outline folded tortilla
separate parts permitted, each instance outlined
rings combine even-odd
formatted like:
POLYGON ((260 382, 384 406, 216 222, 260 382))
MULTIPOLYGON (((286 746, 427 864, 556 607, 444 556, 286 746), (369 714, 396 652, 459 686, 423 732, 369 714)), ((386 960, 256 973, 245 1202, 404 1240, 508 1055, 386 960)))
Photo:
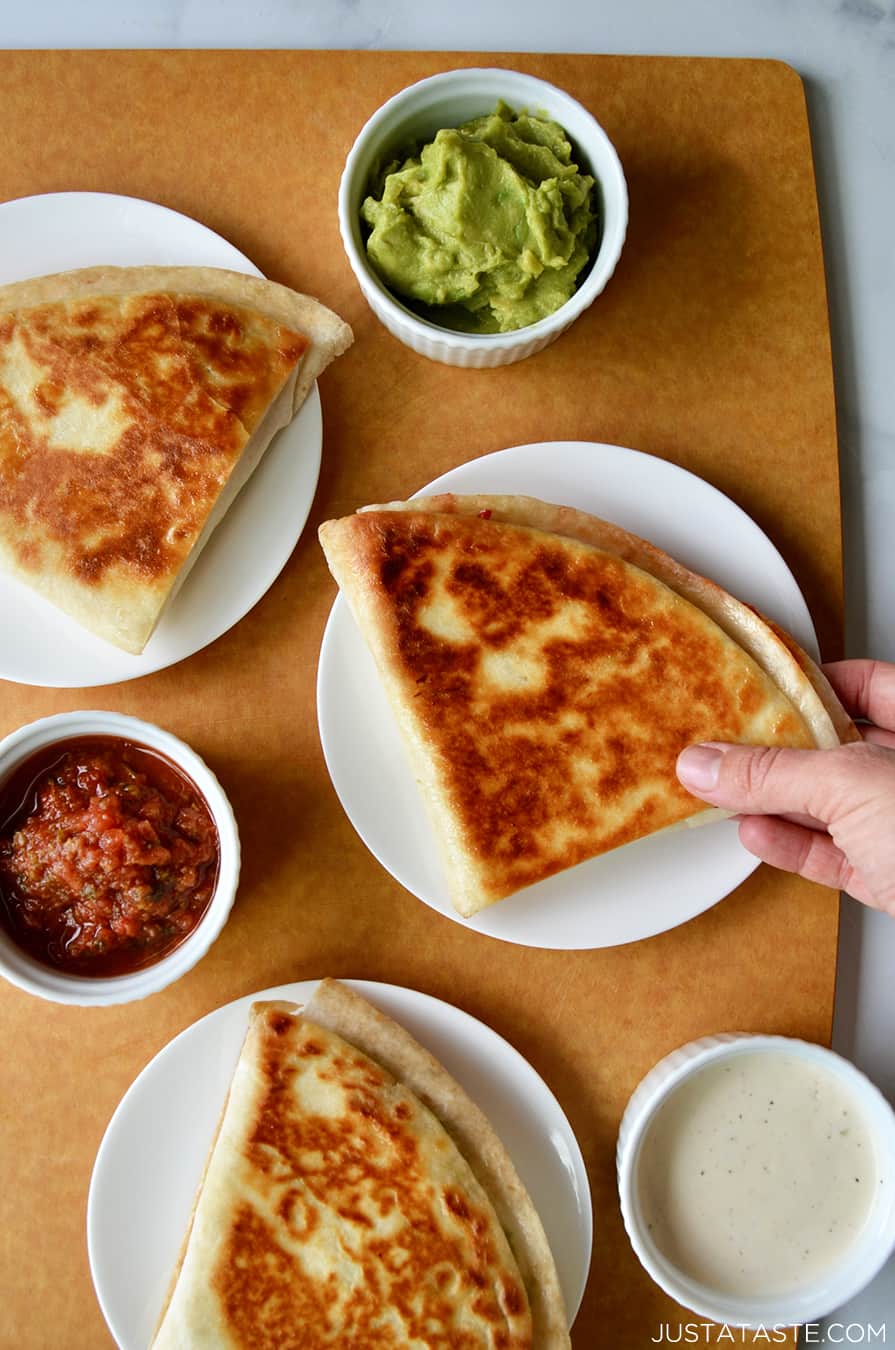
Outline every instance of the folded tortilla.
POLYGON ((0 286, 0 568, 26 584, 96 634, 129 652, 140 653, 210 536, 261 459, 275 434, 294 417, 322 369, 351 342, 350 328, 318 302, 261 278, 205 267, 97 267, 0 286))
POLYGON ((328 563, 377 662, 439 843, 454 906, 465 916, 561 870, 664 829, 717 816, 681 786, 674 772, 677 755, 688 743, 709 740, 798 747, 834 745, 857 734, 822 674, 795 642, 752 610, 637 537, 595 517, 528 498, 442 496, 372 507, 320 527, 320 538, 328 563))
POLYGON ((256 1004, 203 1180, 174 1284, 151 1350, 283 1350, 289 1346, 387 1350, 391 1347, 457 1347, 463 1350, 562 1350, 570 1345, 558 1279, 540 1221, 499 1139, 460 1087, 406 1031, 336 980, 324 980, 305 1010, 283 1003, 256 1004))

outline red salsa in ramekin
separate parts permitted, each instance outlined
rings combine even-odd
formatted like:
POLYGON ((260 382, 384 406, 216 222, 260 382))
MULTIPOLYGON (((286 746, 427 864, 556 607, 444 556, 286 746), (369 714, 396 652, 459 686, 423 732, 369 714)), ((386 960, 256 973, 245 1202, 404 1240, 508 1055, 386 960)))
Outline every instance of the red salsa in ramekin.
POLYGON ((220 849, 217 827, 203 795, 183 771, 157 751, 115 736, 91 736, 60 741, 38 750, 15 769, 0 790, 0 922, 17 944, 41 963, 72 974, 105 977, 131 973, 163 958, 193 932, 211 901, 217 879, 220 849))

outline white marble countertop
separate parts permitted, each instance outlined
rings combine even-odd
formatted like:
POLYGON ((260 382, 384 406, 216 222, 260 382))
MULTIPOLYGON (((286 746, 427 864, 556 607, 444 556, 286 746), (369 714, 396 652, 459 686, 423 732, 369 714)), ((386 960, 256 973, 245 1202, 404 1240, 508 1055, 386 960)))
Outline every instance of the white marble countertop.
MULTIPOLYGON (((895 379, 892 369, 895 342, 895 4, 890 0, 554 0, 546 7, 538 0, 454 0, 447 6, 414 0, 163 0, 33 0, 0 10, 0 46, 13 47, 126 47, 337 48, 565 51, 780 58, 792 64, 805 79, 815 156, 828 285, 841 444, 847 611, 847 653, 895 660, 895 379)), ((844 899, 834 1044, 867 1071, 895 1102, 895 922, 844 899)), ((809 1339, 811 1344, 895 1342, 895 1258, 868 1289, 809 1339)))

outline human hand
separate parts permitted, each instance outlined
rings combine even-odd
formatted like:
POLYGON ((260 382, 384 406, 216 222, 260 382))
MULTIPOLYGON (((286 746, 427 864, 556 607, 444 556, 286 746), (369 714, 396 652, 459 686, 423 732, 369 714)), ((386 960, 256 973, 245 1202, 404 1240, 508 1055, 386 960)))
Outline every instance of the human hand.
POLYGON ((825 665, 823 670, 846 709, 855 718, 867 719, 870 725, 860 727, 864 740, 829 750, 803 750, 710 744, 686 748, 677 759, 677 774, 688 791, 711 804, 738 813, 740 841, 751 852, 772 865, 843 890, 862 902, 895 915, 895 665, 869 660, 851 660, 825 665))

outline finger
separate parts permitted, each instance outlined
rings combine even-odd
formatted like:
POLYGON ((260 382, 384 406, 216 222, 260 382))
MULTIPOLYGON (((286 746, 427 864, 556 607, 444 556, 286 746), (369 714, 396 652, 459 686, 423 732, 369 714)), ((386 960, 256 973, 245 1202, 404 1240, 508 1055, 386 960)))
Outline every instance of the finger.
POLYGON ((882 728, 895 731, 895 665, 873 660, 848 660, 824 664, 822 670, 846 708, 853 717, 865 718, 882 728))
POLYGON ((841 851, 827 834, 772 817, 748 816, 742 819, 739 831, 740 841, 747 850, 771 865, 839 890, 845 890, 855 898, 873 904, 873 899, 841 851))
POLYGON ((819 820, 823 818, 815 805, 815 792, 818 779, 817 755, 823 753, 830 757, 835 751, 794 750, 709 743, 688 747, 679 755, 676 768, 679 780, 694 795, 726 809, 745 814, 793 814, 819 820))
POLYGON ((895 780, 895 754, 889 749, 862 741, 832 750, 802 750, 724 744, 712 742, 686 748, 677 758, 678 779, 692 794, 719 807, 741 814, 774 814, 783 816, 808 817, 829 827, 842 812, 875 797, 890 798, 895 780))
POLYGON ((876 744, 895 750, 895 732, 887 731, 875 726, 867 726, 861 728, 864 740, 876 744))
MULTIPOLYGON (((794 812, 781 813, 780 818, 808 829, 824 831, 826 827, 823 821, 811 816, 794 812)), ((750 817, 748 813, 735 813, 731 818, 738 822, 750 817)))
POLYGON ((792 823, 811 830, 826 830, 826 825, 822 820, 804 813, 792 812, 781 813, 781 818, 792 823))
MULTIPOLYGON (((783 813, 779 818, 808 829, 825 831, 827 827, 824 822, 805 814, 793 813, 783 813)), ((748 813, 743 812, 733 814, 730 818, 738 823, 746 819, 760 817, 752 816, 748 813)))

